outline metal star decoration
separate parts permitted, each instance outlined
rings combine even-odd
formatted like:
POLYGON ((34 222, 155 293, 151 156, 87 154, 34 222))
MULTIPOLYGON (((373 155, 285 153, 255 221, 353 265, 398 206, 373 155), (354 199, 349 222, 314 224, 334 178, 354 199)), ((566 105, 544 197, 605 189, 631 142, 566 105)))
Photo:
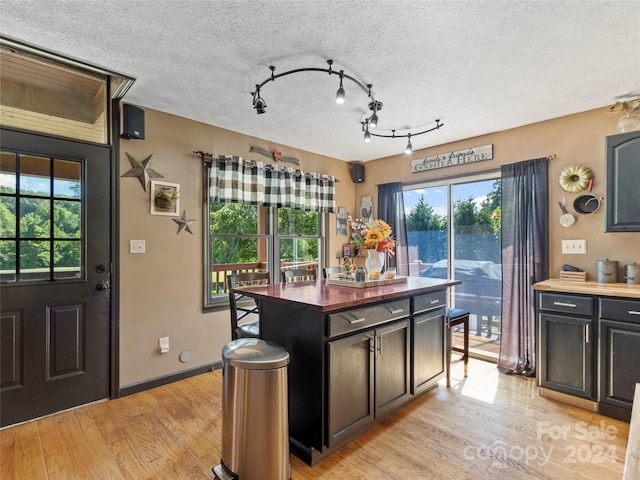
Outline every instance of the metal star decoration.
POLYGON ((165 178, 161 174, 151 168, 150 164, 152 153, 142 161, 137 160, 127 153, 126 154, 133 168, 121 176, 124 177, 137 177, 145 190, 150 178, 165 178))
POLYGON ((171 219, 175 222, 179 225, 179 226, 178 230, 176 234, 179 234, 183 229, 193 235, 193 233, 190 228, 190 225, 196 221, 193 219, 188 219, 187 217, 186 210, 184 210, 180 218, 181 219, 171 219))

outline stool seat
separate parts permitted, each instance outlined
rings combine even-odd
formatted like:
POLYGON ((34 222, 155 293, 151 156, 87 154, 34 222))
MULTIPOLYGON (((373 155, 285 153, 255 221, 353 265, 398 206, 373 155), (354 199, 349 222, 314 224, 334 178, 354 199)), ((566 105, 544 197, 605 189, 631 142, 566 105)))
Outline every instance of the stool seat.
POLYGON ((470 314, 469 310, 454 308, 447 308, 446 310, 446 314, 448 318, 452 320, 458 318, 458 317, 469 316, 470 314))
POLYGON ((469 356, 469 320, 470 312, 464 309, 448 308, 446 310, 446 360, 447 364, 446 381, 446 386, 450 387, 451 356, 451 352, 455 351, 463 354, 462 359, 464 362, 464 376, 467 377, 467 371, 469 356), (459 325, 463 325, 463 348, 453 346, 452 337, 452 333, 453 327, 459 325))

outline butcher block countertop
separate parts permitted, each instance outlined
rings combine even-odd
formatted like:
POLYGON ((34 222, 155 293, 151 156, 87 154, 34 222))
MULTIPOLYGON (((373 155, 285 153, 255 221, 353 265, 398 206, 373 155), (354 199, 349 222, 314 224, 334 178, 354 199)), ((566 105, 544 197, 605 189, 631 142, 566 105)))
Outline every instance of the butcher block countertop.
POLYGON ((600 283, 592 281, 582 282, 572 281, 557 279, 550 279, 534 284, 534 289, 541 291, 552 291, 568 293, 573 293, 594 295, 615 297, 636 298, 640 298, 640 284, 612 283, 600 283))

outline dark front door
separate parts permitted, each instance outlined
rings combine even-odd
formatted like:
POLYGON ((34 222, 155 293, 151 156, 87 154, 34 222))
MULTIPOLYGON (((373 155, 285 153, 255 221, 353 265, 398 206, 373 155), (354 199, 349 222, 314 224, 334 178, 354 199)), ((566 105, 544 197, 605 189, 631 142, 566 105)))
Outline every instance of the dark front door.
POLYGON ((0 148, 0 348, 0 424, 4 426, 109 397, 110 353, 110 151, 108 147, 2 130, 0 148))

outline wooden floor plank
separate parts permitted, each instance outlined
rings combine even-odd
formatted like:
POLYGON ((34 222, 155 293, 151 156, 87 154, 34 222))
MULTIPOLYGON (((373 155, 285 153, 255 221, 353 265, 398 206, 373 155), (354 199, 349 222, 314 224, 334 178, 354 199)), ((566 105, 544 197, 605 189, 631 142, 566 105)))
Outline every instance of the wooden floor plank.
MULTIPOLYGON (((468 378, 462 377, 462 363, 454 363, 451 389, 443 384, 385 418, 377 425, 312 467, 291 456, 292 480, 328 479, 373 480, 395 478, 406 480, 535 480, 597 480, 622 478, 629 424, 539 396, 535 380, 499 374, 494 365, 471 359, 468 378)), ((0 430, 0 473, 3 479, 29 480, 120 479, 213 479, 211 468, 220 461, 222 426, 222 374, 216 371, 118 399, 94 404, 20 425, 0 430)))

